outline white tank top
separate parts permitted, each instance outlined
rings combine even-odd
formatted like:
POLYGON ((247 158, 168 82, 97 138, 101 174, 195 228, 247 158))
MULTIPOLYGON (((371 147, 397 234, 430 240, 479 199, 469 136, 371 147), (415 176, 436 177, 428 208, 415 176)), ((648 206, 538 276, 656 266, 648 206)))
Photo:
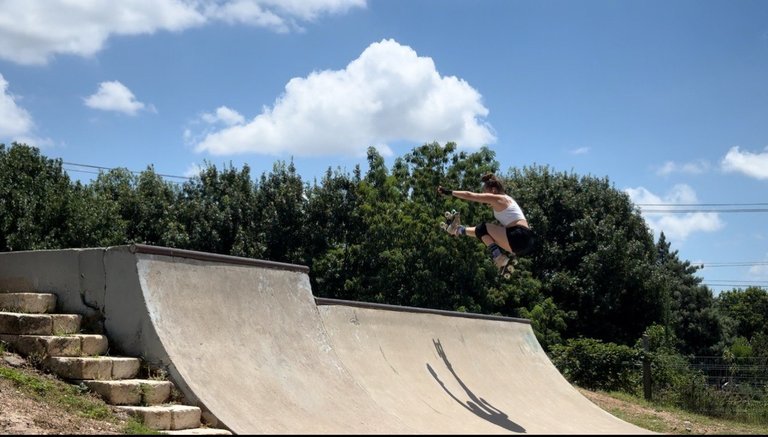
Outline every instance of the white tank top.
POLYGON ((512 202, 505 210, 499 211, 494 210, 494 215, 497 220, 505 227, 514 222, 520 220, 526 220, 522 210, 515 200, 510 196, 505 196, 512 202))

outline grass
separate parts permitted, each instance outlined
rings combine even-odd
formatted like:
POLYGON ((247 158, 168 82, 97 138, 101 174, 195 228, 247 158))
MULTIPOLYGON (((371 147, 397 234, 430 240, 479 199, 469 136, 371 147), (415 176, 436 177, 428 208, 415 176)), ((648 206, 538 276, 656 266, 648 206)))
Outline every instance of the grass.
MULTIPOLYGON (((19 390, 32 398, 49 405, 58 407, 65 411, 82 417, 118 423, 120 421, 107 404, 102 401, 87 395, 87 389, 81 386, 73 385, 57 380, 51 380, 39 375, 32 373, 5 367, 0 367, 0 378, 6 379, 12 382, 19 390)), ((156 431, 148 428, 136 419, 130 418, 126 423, 123 430, 124 434, 161 434, 156 431)), ((4 348, 0 342, 0 350, 4 348)))
POLYGON ((620 419, 648 430, 660 433, 677 434, 743 434, 764 435, 768 434, 768 424, 754 424, 697 414, 675 407, 647 401, 644 398, 621 392, 589 392, 582 389, 583 393, 599 406, 620 419))

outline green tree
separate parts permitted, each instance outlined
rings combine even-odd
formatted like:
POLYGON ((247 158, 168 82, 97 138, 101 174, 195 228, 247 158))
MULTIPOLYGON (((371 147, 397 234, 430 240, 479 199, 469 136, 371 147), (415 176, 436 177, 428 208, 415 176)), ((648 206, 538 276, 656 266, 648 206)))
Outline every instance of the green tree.
POLYGON ((140 173, 136 181, 135 192, 137 207, 137 214, 129 221, 135 225, 134 235, 128 235, 132 241, 161 246, 176 246, 181 242, 185 241, 186 237, 178 218, 178 199, 181 191, 175 184, 166 181, 154 171, 153 167, 149 166, 146 170, 140 173))
POLYGON ((542 293, 553 298, 556 306, 568 312, 575 311, 575 318, 569 322, 564 337, 571 338, 582 336, 628 345, 641 335, 646 326, 660 319, 662 311, 661 291, 653 278, 659 275, 652 236, 646 224, 625 193, 613 188, 607 179, 554 172, 547 167, 534 166, 521 169, 512 169, 506 177, 510 192, 526 213, 527 218, 538 237, 538 245, 532 256, 532 274, 542 282, 542 293))
POLYGON ((38 149, 24 144, 12 143, 10 149, 0 143, 0 251, 48 249, 68 247, 71 239, 71 227, 78 225, 72 220, 73 212, 72 198, 73 192, 69 178, 62 170, 62 161, 49 159, 42 155, 38 149))
POLYGON ((72 234, 71 247, 101 247, 125 244, 128 240, 127 235, 128 219, 121 216, 118 202, 103 192, 100 178, 104 177, 103 173, 98 176, 96 181, 88 185, 83 185, 78 181, 73 188, 73 221, 79 225, 72 227, 72 234))
POLYGON ((641 357, 640 352, 630 347, 588 338, 568 339, 566 344, 553 346, 551 354, 553 363, 568 380, 575 384, 588 389, 615 390, 620 390, 632 393, 637 388, 640 375, 635 369, 641 357))
POLYGON ((735 323, 733 335, 737 337, 750 338, 757 334, 761 333, 768 334, 768 291, 762 288, 756 287, 748 287, 745 289, 737 289, 721 292, 716 300, 716 305, 719 311, 735 323))
POLYGON ((255 213, 257 228, 258 241, 264 245, 264 257, 271 260, 296 263, 303 262, 304 243, 308 231, 305 227, 306 221, 305 215, 307 202, 304 195, 304 184, 293 163, 277 162, 269 174, 262 174, 256 193, 256 201, 257 209, 255 213))
POLYGON ((557 307, 551 298, 546 298, 543 302, 535 305, 530 311, 525 308, 521 309, 520 316, 531 320, 533 330, 539 342, 545 351, 549 351, 552 347, 563 343, 562 334, 565 330, 567 326, 567 319, 572 318, 573 314, 568 314, 557 307))
POLYGON ((215 253, 258 258, 265 257, 265 244, 260 235, 260 213, 254 184, 250 175, 250 168, 246 165, 239 171, 230 165, 221 170, 208 163, 196 176, 183 184, 179 194, 179 202, 177 215, 180 228, 175 234, 174 239, 180 247, 215 253))
POLYGON ((701 284, 701 279, 694 275, 698 269, 689 262, 680 260, 677 251, 671 251, 665 236, 662 232, 657 245, 657 263, 659 267, 659 277, 658 282, 663 291, 664 313, 663 319, 668 329, 672 330, 679 342, 678 347, 681 353, 691 355, 712 355, 717 353, 716 348, 723 335, 723 325, 720 317, 715 307, 715 301, 711 290, 701 284))

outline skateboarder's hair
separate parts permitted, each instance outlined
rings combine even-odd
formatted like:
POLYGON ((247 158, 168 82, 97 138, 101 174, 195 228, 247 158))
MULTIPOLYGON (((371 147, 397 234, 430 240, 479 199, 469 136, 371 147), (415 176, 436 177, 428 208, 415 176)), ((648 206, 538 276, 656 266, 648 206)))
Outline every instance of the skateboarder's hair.
POLYGON ((481 179, 484 185, 484 188, 488 188, 492 189, 499 194, 504 194, 505 192, 503 184, 500 178, 499 178, 492 173, 488 173, 483 175, 481 179))

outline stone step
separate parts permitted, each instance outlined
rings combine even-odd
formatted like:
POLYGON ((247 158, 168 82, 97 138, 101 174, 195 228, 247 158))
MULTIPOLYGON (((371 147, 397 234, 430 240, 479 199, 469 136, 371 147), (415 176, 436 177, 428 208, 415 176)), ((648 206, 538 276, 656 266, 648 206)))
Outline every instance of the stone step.
POLYGON ((100 357, 50 357, 45 361, 45 365, 54 373, 65 379, 76 380, 110 380, 129 379, 133 378, 137 375, 140 368, 140 359, 129 357, 118 357, 102 356, 100 357))
POLYGON ((22 355, 44 357, 43 363, 51 372, 74 383, 81 383, 104 398, 106 402, 142 421, 148 428, 170 435, 233 435, 229 430, 205 427, 201 424, 202 411, 195 406, 163 404, 170 400, 174 383, 164 380, 134 379, 139 372, 141 360, 137 358, 98 356, 108 351, 108 339, 102 335, 80 334, 82 316, 75 314, 52 314, 56 306, 56 295, 51 293, 17 292, 0 292, 0 340, 9 344, 22 355))
POLYGON ((158 406, 117 406, 116 409, 123 411, 137 418, 147 427, 154 430, 183 430, 196 429, 201 427, 201 412, 200 408, 186 405, 160 405, 158 406))
POLYGON ((157 405, 166 403, 170 401, 173 384, 169 381, 145 379, 125 379, 123 380, 88 380, 80 381, 84 384, 92 391, 100 395, 109 405, 157 405))
POLYGON ((79 314, 30 314, 10 312, 0 312, 0 334, 29 335, 54 335, 73 334, 79 332, 82 318, 79 314))
POLYGON ((14 335, 0 334, 0 340, 4 341, 10 345, 19 353, 26 356, 35 355, 44 357, 57 356, 68 356, 68 357, 101 355, 107 352, 108 348, 108 338, 102 335, 78 334, 72 334, 59 336, 39 335, 14 335))
POLYGON ((198 428, 179 430, 160 431, 161 434, 172 435, 233 435, 233 433, 225 429, 211 428, 202 427, 198 428))
POLYGON ((15 292, 0 292, 0 311, 27 313, 49 313, 54 311, 56 304, 56 295, 51 293, 15 292))

